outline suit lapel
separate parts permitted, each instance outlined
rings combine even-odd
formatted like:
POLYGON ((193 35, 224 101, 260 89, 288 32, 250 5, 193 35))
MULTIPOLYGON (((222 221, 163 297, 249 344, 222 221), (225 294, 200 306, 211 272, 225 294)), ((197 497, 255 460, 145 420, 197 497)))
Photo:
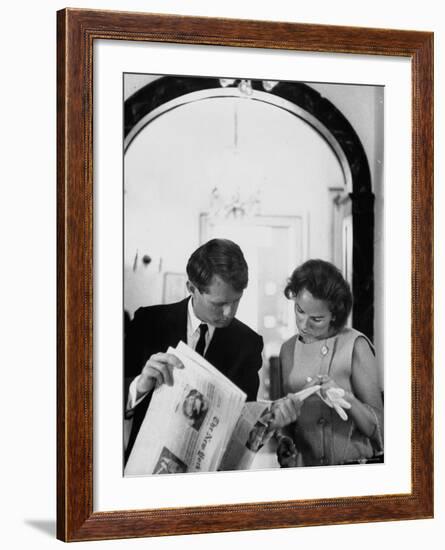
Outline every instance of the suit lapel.
POLYGON ((175 304, 168 308, 166 319, 167 323, 166 324, 169 328, 168 333, 169 345, 176 346, 179 341, 187 342, 187 315, 188 299, 187 299, 175 304))

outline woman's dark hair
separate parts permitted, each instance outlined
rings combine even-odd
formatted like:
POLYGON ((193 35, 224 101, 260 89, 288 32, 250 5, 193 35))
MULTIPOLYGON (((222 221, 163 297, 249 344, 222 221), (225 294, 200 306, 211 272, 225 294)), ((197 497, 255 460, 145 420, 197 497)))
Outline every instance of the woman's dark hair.
POLYGON ((326 301, 333 318, 331 323, 334 328, 341 329, 346 323, 347 319, 352 307, 352 295, 349 285, 338 268, 329 262, 317 259, 307 261, 294 270, 288 281, 284 291, 285 296, 289 299, 295 298, 303 288, 310 292, 316 299, 326 301))
POLYGON ((214 275, 218 276, 225 282, 231 285, 234 290, 240 292, 246 288, 248 283, 248 268, 242 252, 239 246, 235 243, 229 240, 223 239, 212 239, 197 249, 191 256, 187 264, 186 270, 190 282, 196 286, 201 293, 206 291, 210 285, 214 275))

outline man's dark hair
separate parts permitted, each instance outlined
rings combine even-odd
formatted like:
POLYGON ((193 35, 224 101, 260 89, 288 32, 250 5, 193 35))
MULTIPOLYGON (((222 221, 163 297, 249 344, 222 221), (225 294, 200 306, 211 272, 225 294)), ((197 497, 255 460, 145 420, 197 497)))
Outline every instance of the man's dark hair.
POLYGON ((352 295, 349 285, 338 268, 331 263, 317 259, 313 259, 306 262, 296 268, 289 279, 284 291, 285 296, 290 299, 295 298, 301 291, 305 289, 311 293, 316 299, 326 301, 329 309, 333 316, 331 324, 335 329, 341 329, 346 323, 347 319, 352 307, 352 295))
POLYGON ((213 276, 217 275, 226 283, 232 286, 233 289, 239 292, 243 291, 247 287, 248 281, 248 267, 240 247, 232 241, 225 239, 212 239, 197 249, 191 256, 187 264, 186 270, 190 282, 198 288, 199 292, 206 292, 212 281, 213 276))

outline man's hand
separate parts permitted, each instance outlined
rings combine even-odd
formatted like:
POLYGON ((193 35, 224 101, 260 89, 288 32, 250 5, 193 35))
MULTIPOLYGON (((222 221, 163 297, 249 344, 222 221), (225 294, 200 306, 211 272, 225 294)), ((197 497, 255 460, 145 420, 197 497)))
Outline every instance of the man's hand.
POLYGON ((181 369, 185 368, 183 364, 175 355, 164 353, 158 353, 151 356, 147 361, 137 381, 136 389, 137 391, 138 397, 149 392, 154 388, 164 384, 172 386, 174 382, 173 372, 175 368, 181 369))

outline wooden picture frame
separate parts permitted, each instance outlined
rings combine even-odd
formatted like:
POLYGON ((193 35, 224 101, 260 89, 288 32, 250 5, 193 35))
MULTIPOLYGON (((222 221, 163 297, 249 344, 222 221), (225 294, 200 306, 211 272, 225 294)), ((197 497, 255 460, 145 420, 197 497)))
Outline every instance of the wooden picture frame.
POLYGON ((66 541, 74 541, 277 528, 317 525, 427 518, 433 517, 433 280, 433 34, 427 32, 343 27, 116 12, 65 9, 57 13, 58 37, 57 67, 58 71, 58 161, 58 288, 57 525, 57 538, 66 541), (411 491, 406 493, 350 497, 144 510, 93 511, 93 151, 93 44, 95 40, 111 40, 265 48, 313 52, 331 52, 406 57, 412 62, 412 236, 411 259, 412 270, 411 381, 412 416, 411 433, 411 491))

